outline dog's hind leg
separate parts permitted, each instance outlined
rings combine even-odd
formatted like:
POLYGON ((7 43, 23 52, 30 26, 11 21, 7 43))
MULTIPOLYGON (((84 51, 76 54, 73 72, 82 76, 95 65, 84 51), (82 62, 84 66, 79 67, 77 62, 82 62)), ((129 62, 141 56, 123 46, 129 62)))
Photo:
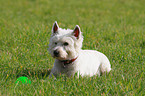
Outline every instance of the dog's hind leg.
POLYGON ((111 66, 109 60, 104 61, 106 62, 102 62, 101 66, 100 64, 100 69, 101 75, 107 72, 108 74, 111 70, 111 66))

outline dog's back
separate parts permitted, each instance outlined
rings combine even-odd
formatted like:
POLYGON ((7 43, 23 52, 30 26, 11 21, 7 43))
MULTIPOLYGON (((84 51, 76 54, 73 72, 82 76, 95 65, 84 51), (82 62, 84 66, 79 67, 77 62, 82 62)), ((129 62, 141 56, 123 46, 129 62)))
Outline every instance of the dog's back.
POLYGON ((111 70, 111 66, 109 61, 108 59, 104 54, 97 51, 91 50, 82 50, 80 53, 78 59, 80 60, 76 63, 78 63, 78 70, 80 75, 83 76, 87 75, 91 76, 96 75, 94 74, 100 75, 101 73, 108 72, 111 70))

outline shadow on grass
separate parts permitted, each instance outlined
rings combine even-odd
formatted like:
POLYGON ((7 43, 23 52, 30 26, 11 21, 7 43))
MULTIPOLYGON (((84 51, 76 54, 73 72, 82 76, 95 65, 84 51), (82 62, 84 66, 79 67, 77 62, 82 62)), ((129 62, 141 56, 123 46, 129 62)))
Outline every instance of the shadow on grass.
POLYGON ((35 69, 37 70, 33 69, 27 69, 29 68, 25 69, 20 69, 22 70, 18 69, 17 70, 16 75, 17 73, 16 77, 24 76, 29 77, 34 77, 41 78, 45 78, 49 76, 51 70, 49 69, 40 69, 42 70, 35 69))

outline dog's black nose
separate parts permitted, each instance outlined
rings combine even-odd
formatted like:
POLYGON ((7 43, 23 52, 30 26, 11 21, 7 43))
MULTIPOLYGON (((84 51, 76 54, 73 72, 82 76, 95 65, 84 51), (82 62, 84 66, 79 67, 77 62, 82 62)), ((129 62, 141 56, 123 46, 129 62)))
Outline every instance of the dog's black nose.
POLYGON ((59 51, 55 50, 54 53, 54 54, 57 58, 59 55, 59 51))

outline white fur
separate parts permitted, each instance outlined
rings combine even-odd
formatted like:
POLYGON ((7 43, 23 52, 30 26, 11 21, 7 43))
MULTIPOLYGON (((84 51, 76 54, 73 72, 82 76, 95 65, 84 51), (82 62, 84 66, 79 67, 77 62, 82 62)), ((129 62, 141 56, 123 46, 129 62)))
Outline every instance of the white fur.
POLYGON ((56 21, 53 26, 54 29, 54 26, 58 28, 58 30, 52 30, 52 35, 50 39, 49 46, 49 51, 53 58, 54 56, 55 60, 54 66, 51 71, 50 76, 51 78, 52 74, 55 76, 56 76, 60 74, 65 74, 69 77, 75 75, 73 74, 77 73, 79 77, 80 74, 82 77, 85 76, 90 76, 90 77, 94 75, 99 75, 102 73, 108 72, 111 70, 111 66, 109 61, 107 57, 104 54, 97 51, 91 50, 83 50, 81 49, 83 40, 83 35, 82 37, 81 32, 79 27, 78 25, 74 28, 79 28, 76 30, 79 30, 79 34, 78 39, 74 35, 74 30, 67 29, 67 30, 59 28, 59 27, 56 21), (70 60, 76 58, 77 56, 77 59, 73 62, 65 67, 64 66, 62 60, 70 60), (54 51, 56 50, 59 52, 60 56, 56 57, 54 54, 54 51), (68 44, 68 46, 63 46, 64 42, 67 42, 68 44))

